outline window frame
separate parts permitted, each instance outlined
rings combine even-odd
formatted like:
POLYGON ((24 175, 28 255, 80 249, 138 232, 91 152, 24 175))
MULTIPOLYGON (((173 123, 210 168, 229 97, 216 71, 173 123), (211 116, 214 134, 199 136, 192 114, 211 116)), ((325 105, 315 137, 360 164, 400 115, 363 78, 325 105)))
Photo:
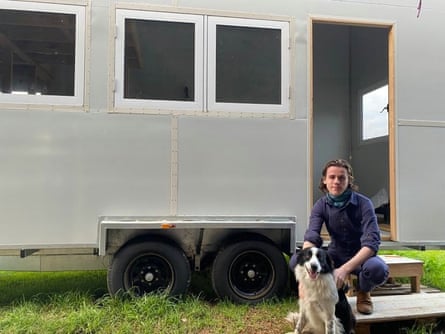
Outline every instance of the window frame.
POLYGON ((208 16, 208 26, 208 84, 207 105, 208 111, 242 112, 265 113, 289 113, 289 23, 285 21, 279 21, 224 17, 214 16, 208 16), (234 26, 258 28, 280 29, 281 33, 281 104, 241 103, 216 102, 216 29, 217 25, 234 26))
POLYGON ((118 31, 115 44, 115 84, 114 103, 115 107, 121 108, 173 110, 201 111, 203 108, 203 69, 204 59, 203 26, 204 24, 202 15, 185 14, 162 12, 143 11, 123 9, 116 9, 116 25, 118 31), (150 99, 136 99, 124 98, 125 54, 125 19, 133 19, 187 23, 195 23, 195 56, 194 63, 195 67, 194 71, 195 75, 194 85, 195 101, 183 101, 150 99))
POLYGON ((33 95, 6 93, 0 93, 1 101, 0 103, 17 104, 55 105, 66 106, 83 106, 85 93, 85 60, 86 26, 86 6, 84 5, 46 3, 9 1, 0 0, 0 8, 6 10, 15 10, 35 12, 50 13, 71 14, 75 16, 75 30, 74 83, 74 95, 33 95))

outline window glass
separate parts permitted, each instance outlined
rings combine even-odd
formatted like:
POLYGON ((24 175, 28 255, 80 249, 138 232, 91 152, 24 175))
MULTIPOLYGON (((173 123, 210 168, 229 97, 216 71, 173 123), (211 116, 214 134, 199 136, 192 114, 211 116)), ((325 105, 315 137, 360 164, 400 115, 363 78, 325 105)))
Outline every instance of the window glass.
POLYGON ((216 29, 216 102, 244 103, 281 104, 281 29, 276 29, 218 25, 216 29))
POLYGON ((388 135, 388 85, 384 85, 376 89, 374 89, 362 95, 362 140, 368 140, 388 135))
POLYGON ((62 105, 81 101, 82 99, 79 85, 83 85, 83 61, 80 57, 84 51, 83 38, 79 41, 79 36, 83 36, 79 31, 79 22, 84 23, 84 13, 80 22, 80 8, 73 6, 38 4, 11 3, 10 8, 0 8, 0 92, 4 94, 2 100, 9 102, 51 102, 58 103, 57 97, 76 97, 76 99, 63 100, 62 105), (52 100, 45 100, 44 96, 56 97, 52 100))
POLYGON ((124 97, 134 99, 195 101, 194 80, 195 67, 194 62, 195 57, 194 48, 194 24, 190 23, 131 19, 125 19, 125 72, 124 97))

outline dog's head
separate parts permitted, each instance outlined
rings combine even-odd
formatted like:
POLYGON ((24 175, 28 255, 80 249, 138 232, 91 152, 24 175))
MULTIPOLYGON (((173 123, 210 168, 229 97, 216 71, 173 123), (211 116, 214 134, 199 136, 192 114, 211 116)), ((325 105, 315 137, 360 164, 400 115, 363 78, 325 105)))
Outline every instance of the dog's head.
POLYGON ((329 256, 326 250, 321 248, 311 247, 310 248, 306 248, 300 251, 297 256, 297 266, 304 267, 306 273, 311 280, 316 280, 320 274, 332 273, 334 269, 334 265, 332 260, 329 256))

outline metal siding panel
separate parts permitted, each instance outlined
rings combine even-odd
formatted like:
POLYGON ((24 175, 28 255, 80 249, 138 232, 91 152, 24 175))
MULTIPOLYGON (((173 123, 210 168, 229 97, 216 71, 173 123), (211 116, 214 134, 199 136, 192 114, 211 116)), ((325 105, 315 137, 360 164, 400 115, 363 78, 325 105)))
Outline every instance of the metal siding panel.
POLYGON ((445 129, 437 127, 420 127, 400 126, 399 131, 398 169, 397 192, 398 196, 397 207, 399 241, 444 241, 445 227, 442 220, 445 215, 445 207, 442 202, 445 197, 445 186, 442 167, 444 163, 442 143, 445 143, 445 129))
POLYGON ((418 20, 415 15, 399 17, 396 28, 397 33, 396 38, 396 83, 395 90, 396 94, 397 116, 402 119, 441 120, 445 120, 443 109, 445 102, 445 97, 443 93, 445 85, 445 69, 443 65, 443 54, 445 54, 445 39, 437 37, 444 35, 443 17, 445 13, 444 5, 437 4, 433 11, 425 9, 418 20))
POLYGON ((296 216, 299 223, 299 235, 306 225, 307 199, 307 143, 306 122, 293 120, 233 119, 215 119, 180 118, 179 123, 179 180, 178 215, 265 215, 296 216))
POLYGON ((170 193, 170 118, 144 116, 46 112, 2 111, 0 126, 0 155, 2 159, 0 166, 0 198, 1 226, 0 245, 76 244, 97 243, 98 217, 102 215, 163 215, 169 213, 170 193))

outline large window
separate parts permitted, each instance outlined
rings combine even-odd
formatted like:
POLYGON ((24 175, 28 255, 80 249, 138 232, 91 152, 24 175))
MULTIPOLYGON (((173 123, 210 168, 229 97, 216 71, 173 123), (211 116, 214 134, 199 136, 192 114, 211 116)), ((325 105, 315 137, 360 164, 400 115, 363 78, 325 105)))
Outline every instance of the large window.
POLYGON ((366 141, 386 136, 388 135, 388 85, 386 84, 367 91, 362 95, 362 141, 366 141))
POLYGON ((85 19, 85 8, 80 6, 59 5, 5 1, 0 1, 0 101, 8 103, 21 103, 79 105, 83 104, 85 19))
POLYGON ((115 103, 117 108, 130 108, 164 110, 220 111, 255 112, 287 112, 289 90, 288 67, 288 22, 241 19, 222 17, 127 10, 117 10, 116 17, 118 32, 116 43, 116 84, 115 103))

